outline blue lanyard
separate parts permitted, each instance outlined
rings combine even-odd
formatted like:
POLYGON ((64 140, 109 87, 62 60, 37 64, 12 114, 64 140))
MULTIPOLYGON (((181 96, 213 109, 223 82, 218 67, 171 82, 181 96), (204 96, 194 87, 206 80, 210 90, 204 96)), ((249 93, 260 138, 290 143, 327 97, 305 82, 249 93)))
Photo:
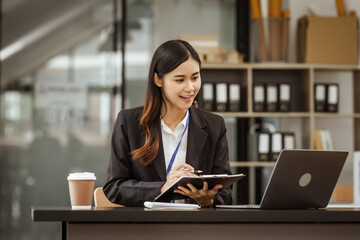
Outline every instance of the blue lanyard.
POLYGON ((168 175, 171 169, 174 162, 174 160, 176 156, 180 145, 183 137, 187 129, 189 123, 189 119, 190 115, 188 112, 188 116, 185 128, 180 140, 172 156, 166 172, 166 175, 168 175))

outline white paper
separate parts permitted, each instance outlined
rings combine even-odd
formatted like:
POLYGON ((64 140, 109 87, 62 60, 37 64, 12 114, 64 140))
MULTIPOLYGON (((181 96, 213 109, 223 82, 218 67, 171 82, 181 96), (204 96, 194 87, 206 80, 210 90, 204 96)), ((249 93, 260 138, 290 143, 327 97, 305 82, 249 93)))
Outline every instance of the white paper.
POLYGON ((324 129, 320 129, 319 132, 320 132, 320 136, 322 148, 324 150, 330 150, 328 144, 326 131, 324 129))
POLYGON ((329 150, 334 150, 332 139, 332 137, 330 131, 331 130, 326 129, 321 131, 324 131, 325 138, 328 151, 329 150))
POLYGON ((217 103, 226 103, 227 101, 227 84, 224 83, 220 83, 216 85, 216 99, 217 103))
POLYGON ((150 208, 178 208, 195 209, 200 208, 200 206, 196 204, 192 204, 176 203, 159 202, 155 202, 145 201, 144 204, 145 207, 150 208))
POLYGON ((262 18, 265 19, 268 17, 268 0, 260 0, 260 6, 261 10, 262 18))
POLYGON ((203 87, 203 98, 204 100, 208 100, 212 101, 214 99, 213 96, 213 84, 208 83, 204 83, 206 84, 203 84, 202 89, 203 87))

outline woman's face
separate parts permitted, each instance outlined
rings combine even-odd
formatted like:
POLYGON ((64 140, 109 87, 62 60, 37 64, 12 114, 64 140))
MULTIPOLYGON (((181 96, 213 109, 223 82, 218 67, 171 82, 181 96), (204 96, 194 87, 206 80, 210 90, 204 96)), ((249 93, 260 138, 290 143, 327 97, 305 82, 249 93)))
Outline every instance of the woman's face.
POLYGON ((177 110, 185 111, 190 108, 201 86, 200 71, 199 63, 190 57, 189 59, 180 65, 175 69, 171 72, 164 75, 162 79, 159 79, 155 73, 155 83, 157 86, 162 88, 163 96, 165 102, 168 110, 172 109, 177 110))

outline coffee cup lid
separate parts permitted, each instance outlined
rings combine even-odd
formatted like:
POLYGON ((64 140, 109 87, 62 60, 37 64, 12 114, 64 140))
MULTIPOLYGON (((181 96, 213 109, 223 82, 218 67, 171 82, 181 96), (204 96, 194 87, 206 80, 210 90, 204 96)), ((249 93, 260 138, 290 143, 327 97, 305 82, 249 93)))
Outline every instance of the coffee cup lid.
POLYGON ((67 179, 68 180, 96 180, 95 174, 90 172, 83 172, 81 173, 70 173, 67 179))

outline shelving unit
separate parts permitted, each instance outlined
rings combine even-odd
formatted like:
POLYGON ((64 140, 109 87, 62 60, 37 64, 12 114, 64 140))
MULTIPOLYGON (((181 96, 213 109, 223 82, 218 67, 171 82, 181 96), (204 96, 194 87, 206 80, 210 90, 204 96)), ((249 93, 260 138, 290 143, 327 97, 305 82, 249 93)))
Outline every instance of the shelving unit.
MULTIPOLYGON (((201 75, 203 83, 239 83, 241 87, 240 112, 214 112, 226 118, 247 119, 251 121, 255 119, 272 118, 278 118, 280 125, 280 131, 290 131, 295 132, 296 138, 297 148, 314 149, 314 129, 325 128, 329 129, 333 138, 334 148, 336 149, 349 151, 350 153, 339 181, 344 184, 352 184, 352 160, 354 151, 360 151, 360 70, 359 66, 345 65, 313 64, 266 64, 249 63, 245 64, 203 64, 201 75), (253 83, 289 83, 291 86, 291 112, 253 112, 253 83), (314 83, 335 83, 339 84, 339 109, 338 113, 325 113, 315 112, 314 105, 314 83)), ((254 174, 256 168, 272 167, 276 164, 273 162, 260 162, 249 159, 240 159, 231 159, 231 167, 249 168, 249 175, 254 174)), ((255 180, 255 176, 249 176, 249 204, 255 201, 254 195, 255 180)))

